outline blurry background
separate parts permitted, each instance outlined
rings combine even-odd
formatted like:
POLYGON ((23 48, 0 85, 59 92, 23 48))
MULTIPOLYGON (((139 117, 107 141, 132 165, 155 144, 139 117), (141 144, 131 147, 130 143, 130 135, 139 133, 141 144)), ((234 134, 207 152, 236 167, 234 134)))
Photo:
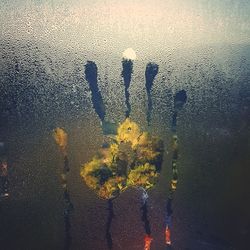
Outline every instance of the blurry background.
MULTIPOLYGON (((181 0, 129 1, 101 0, 92 1, 40 0, 0 0, 0 141, 6 143, 9 167, 10 199, 0 201, 0 249, 6 250, 49 249, 63 249, 64 241, 63 203, 60 177, 63 159, 52 137, 52 130, 58 126, 64 127, 69 136, 69 157, 70 163, 69 184, 74 210, 72 217, 72 249, 97 250, 107 249, 105 239, 105 225, 107 217, 107 204, 98 198, 82 181, 79 174, 80 166, 91 159, 102 143, 103 137, 99 120, 92 106, 90 90, 84 76, 84 66, 87 60, 95 61, 98 68, 98 83, 106 106, 108 121, 123 122, 125 109, 125 99, 121 73, 122 68, 121 61, 122 51, 131 46, 137 53, 130 89, 131 116, 143 129, 147 129, 146 117, 147 97, 145 87, 145 67, 148 62, 155 62, 160 66, 152 91, 153 106, 152 121, 152 132, 162 137, 165 143, 165 156, 160 180, 156 187, 149 192, 149 215, 153 237, 152 250, 164 249, 164 230, 165 206, 171 174, 171 135, 170 127, 173 110, 173 95, 177 91, 185 88, 188 98, 187 103, 178 116, 178 132, 180 145, 179 181, 174 202, 173 233, 173 250, 200 250, 249 249, 250 225, 250 147, 249 143, 250 91, 250 2, 246 0, 181 0)), ((114 201, 115 218, 112 223, 114 249, 143 249, 144 230, 140 210, 140 193, 136 190, 128 190, 114 201)))

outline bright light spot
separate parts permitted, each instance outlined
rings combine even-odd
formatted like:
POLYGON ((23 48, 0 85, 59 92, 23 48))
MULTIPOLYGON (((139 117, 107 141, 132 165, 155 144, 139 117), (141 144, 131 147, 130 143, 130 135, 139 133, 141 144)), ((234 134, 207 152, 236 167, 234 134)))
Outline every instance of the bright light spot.
POLYGON ((131 48, 126 49, 123 53, 123 57, 122 55, 123 59, 131 60, 135 60, 136 59, 136 55, 135 51, 131 48))

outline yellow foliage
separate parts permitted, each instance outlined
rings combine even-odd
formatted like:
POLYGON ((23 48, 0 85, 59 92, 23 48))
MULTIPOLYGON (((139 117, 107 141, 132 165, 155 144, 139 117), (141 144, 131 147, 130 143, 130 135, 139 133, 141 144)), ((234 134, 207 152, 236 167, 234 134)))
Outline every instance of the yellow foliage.
POLYGON ((56 142, 62 151, 65 152, 67 145, 68 140, 68 136, 66 132, 61 128, 57 127, 53 132, 53 136, 56 142))
POLYGON ((80 173, 87 186, 95 191, 100 198, 109 199, 116 197, 122 192, 130 186, 140 186, 146 189, 151 188, 156 182, 159 174, 157 172, 155 164, 157 164, 158 158, 163 152, 163 149, 160 145, 160 140, 156 137, 151 136, 148 132, 141 133, 139 126, 128 118, 118 127, 116 138, 114 142, 107 146, 100 149, 98 154, 89 162, 83 165, 80 173))
POLYGON ((139 126, 128 118, 126 118, 126 120, 118 127, 117 132, 118 133, 116 137, 118 143, 125 142, 129 142, 132 144, 132 148, 135 148, 138 143, 138 139, 141 133, 140 130, 139 126))
POLYGON ((89 188, 95 190, 98 184, 98 179, 95 177, 91 175, 87 175, 83 177, 86 184, 89 188))
POLYGON ((150 136, 148 132, 143 132, 138 139, 138 145, 143 146, 147 146, 148 144, 149 139, 150 141, 150 136))
POLYGON ((118 148, 118 144, 114 143, 109 146, 111 147, 106 148, 102 148, 100 151, 100 155, 101 153, 103 163, 108 164, 106 165, 111 166, 112 162, 113 162, 114 158, 118 153, 119 149, 118 148))
POLYGON ((138 160, 141 162, 146 162, 150 161, 151 162, 155 160, 162 152, 161 152, 162 150, 159 144, 159 142, 160 140, 156 137, 151 136, 148 132, 143 132, 141 136, 139 137, 137 151, 138 160))
POLYGON ((104 199, 110 199, 116 197, 120 194, 120 192, 124 186, 122 183, 123 180, 124 182, 124 178, 118 179, 116 177, 112 177, 114 178, 111 178, 107 181, 101 187, 97 192, 99 196, 100 197, 104 199))
POLYGON ((81 174, 81 176, 84 180, 87 186, 92 189, 96 189, 97 183, 98 185, 98 179, 94 176, 90 174, 94 172, 94 171, 99 169, 101 164, 101 160, 94 158, 93 160, 85 164, 84 167, 81 168, 80 176, 81 174))
POLYGON ((102 164, 102 160, 95 157, 91 160, 91 161, 85 164, 84 165, 81 169, 80 175, 83 177, 90 174, 92 172, 99 169, 102 164))
POLYGON ((135 169, 131 170, 128 176, 128 182, 127 180, 128 185, 133 186, 140 186, 146 189, 147 189, 153 186, 156 182, 159 174, 156 171, 156 170, 155 166, 148 163, 146 163, 146 164, 138 166, 135 169))

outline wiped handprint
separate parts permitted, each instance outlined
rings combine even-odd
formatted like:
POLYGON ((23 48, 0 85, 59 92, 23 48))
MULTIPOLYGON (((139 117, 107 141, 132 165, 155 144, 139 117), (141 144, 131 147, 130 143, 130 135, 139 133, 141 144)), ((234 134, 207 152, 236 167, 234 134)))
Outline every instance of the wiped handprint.
MULTIPOLYGON (((125 120, 120 123, 117 128, 112 130, 112 139, 108 142, 103 143, 103 145, 93 158, 82 166, 80 174, 87 186, 95 191, 100 198, 108 200, 108 204, 109 214, 106 232, 106 236, 109 248, 112 249, 112 239, 110 231, 111 223, 114 214, 113 209, 112 200, 129 187, 143 188, 143 195, 147 194, 147 190, 153 187, 156 183, 158 179, 162 162, 164 149, 162 140, 159 137, 151 135, 148 131, 142 131, 136 122, 131 120, 130 116, 131 110, 129 89, 131 82, 133 70, 133 62, 136 57, 135 53, 131 48, 124 51, 122 59, 122 74, 125 90, 125 101, 126 107, 125 120)), ((95 110, 101 121, 103 133, 107 135, 107 130, 106 126, 112 124, 105 120, 105 109, 97 81, 97 67, 95 63, 88 61, 85 67, 85 76, 92 94, 92 102, 95 110)), ((145 72, 146 84, 145 82, 148 98, 148 108, 147 117, 148 125, 150 125, 152 106, 151 90, 153 85, 153 82, 158 72, 158 65, 154 63, 148 63, 145 72)), ((149 249, 152 240, 150 226, 147 216, 147 198, 142 206, 142 219, 144 223, 146 235, 145 238, 145 249, 149 249)))

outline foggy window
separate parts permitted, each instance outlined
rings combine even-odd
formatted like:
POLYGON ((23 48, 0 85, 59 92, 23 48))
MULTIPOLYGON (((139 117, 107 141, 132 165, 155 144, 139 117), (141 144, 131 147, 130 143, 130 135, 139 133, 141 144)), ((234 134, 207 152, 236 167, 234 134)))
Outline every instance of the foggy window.
POLYGON ((250 168, 249 123, 250 109, 250 2, 246 0, 154 0, 129 0, 125 1, 109 0, 78 1, 74 0, 1 0, 0 6, 0 249, 7 250, 82 249, 87 250, 124 249, 137 250, 141 249, 212 250, 247 249, 250 232, 250 168))

